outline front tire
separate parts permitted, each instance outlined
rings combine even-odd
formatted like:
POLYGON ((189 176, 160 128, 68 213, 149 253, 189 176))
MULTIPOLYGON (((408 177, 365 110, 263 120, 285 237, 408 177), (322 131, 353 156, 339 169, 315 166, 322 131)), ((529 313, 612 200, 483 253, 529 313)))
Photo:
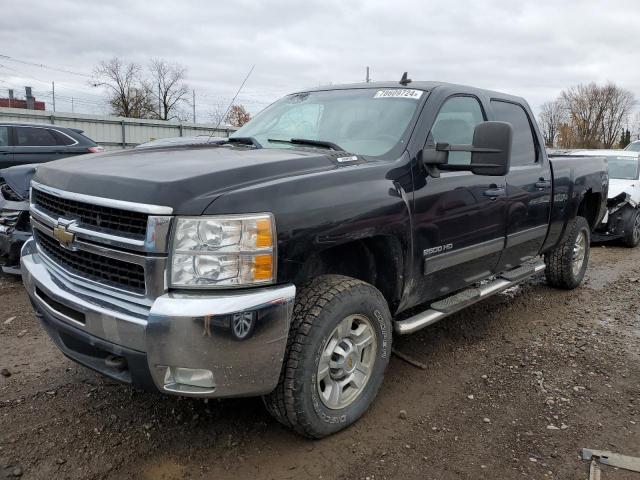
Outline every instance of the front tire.
POLYGON ((268 411, 283 424, 310 438, 321 438, 336 432, 352 424, 363 415, 377 395, 391 354, 391 316, 385 299, 375 287, 359 280, 339 275, 323 275, 313 280, 299 293, 294 310, 284 362, 279 382, 275 390, 263 398, 268 411))
POLYGON ((545 254, 545 262, 546 266, 545 273, 546 279, 548 284, 557 288, 568 289, 573 289, 582 283, 585 275, 588 264, 590 249, 591 232, 589 224, 585 218, 578 216, 567 227, 568 231, 566 240, 559 245, 552 251, 545 254))

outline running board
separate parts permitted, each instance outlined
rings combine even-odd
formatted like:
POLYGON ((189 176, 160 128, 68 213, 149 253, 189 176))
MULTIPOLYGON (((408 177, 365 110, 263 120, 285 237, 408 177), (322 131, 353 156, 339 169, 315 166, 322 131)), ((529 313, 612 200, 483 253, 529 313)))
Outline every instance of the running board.
POLYGON ((409 334, 428 326, 460 310, 481 300, 505 290, 539 273, 545 269, 545 263, 541 259, 534 262, 529 262, 512 270, 503 273, 487 284, 465 290, 439 301, 432 303, 428 309, 404 320, 394 321, 394 330, 396 334, 409 334))

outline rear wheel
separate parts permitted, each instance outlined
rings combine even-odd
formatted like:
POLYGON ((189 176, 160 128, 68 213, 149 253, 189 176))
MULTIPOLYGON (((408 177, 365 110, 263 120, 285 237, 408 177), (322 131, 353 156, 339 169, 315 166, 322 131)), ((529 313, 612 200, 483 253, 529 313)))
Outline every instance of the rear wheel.
POLYGON ((640 242, 640 213, 637 209, 633 209, 630 215, 628 215, 625 221, 624 229, 625 233, 622 240, 625 246, 632 248, 637 246, 640 242))
POLYGON ((545 254, 545 260, 546 266, 545 275, 548 283, 554 287, 566 289, 571 289, 575 288, 582 283, 587 269, 590 250, 590 227, 587 221, 584 217, 576 217, 568 227, 568 232, 567 237, 563 243, 558 246, 552 251, 545 254))
POLYGON ((263 398, 268 411, 280 422, 311 438, 320 438, 345 428, 363 415, 377 394, 391 353, 391 318, 385 298, 374 286, 352 278, 335 275, 325 275, 317 278, 301 290, 296 301, 286 354, 279 383, 274 391, 263 398))

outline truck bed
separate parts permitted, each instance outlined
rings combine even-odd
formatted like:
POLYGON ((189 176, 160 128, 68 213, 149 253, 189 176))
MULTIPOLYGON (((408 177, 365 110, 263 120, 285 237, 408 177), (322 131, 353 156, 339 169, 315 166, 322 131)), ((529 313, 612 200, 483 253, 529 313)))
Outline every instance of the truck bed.
POLYGON ((585 210, 590 225, 595 228, 601 220, 606 212, 606 205, 608 189, 608 172, 606 157, 558 155, 550 155, 549 159, 553 176, 552 207, 550 217, 549 231, 543 247, 543 251, 551 250, 563 240, 568 221, 574 218, 585 196, 589 198, 592 203, 598 203, 585 210))

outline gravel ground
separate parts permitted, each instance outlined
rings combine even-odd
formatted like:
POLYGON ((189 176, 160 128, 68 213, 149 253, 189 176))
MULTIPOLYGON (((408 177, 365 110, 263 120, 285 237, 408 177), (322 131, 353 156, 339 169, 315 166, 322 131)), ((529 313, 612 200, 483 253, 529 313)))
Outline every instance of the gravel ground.
MULTIPOLYGON (((640 455, 640 251, 611 245, 594 247, 586 285, 571 292, 552 290, 539 279, 488 300, 416 334, 396 340, 395 349, 426 365, 423 370, 393 356, 379 399, 354 427, 319 442, 302 439, 269 418, 259 399, 208 402, 144 393, 105 379, 66 359, 53 345, 35 319, 19 281, 0 276, 0 369, 6 369, 0 377, 0 478, 110 478, 177 479, 186 478, 245 479, 479 479, 587 479, 588 465, 577 456, 581 447, 610 450, 629 455, 640 455)), ((640 474, 605 467, 602 479, 640 479, 640 474)))

